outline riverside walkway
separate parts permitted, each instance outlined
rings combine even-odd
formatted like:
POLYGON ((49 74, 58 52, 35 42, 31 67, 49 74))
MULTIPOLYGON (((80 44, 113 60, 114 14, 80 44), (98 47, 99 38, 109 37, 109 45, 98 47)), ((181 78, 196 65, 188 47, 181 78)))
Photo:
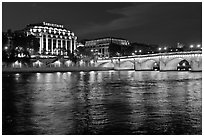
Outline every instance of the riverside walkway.
POLYGON ((47 68, 49 67, 42 68, 44 67, 38 68, 29 67, 25 68, 12 68, 8 67, 6 68, 2 68, 2 73, 45 73, 60 72, 73 72, 88 71, 104 71, 113 70, 113 68, 109 68, 97 67, 81 67, 74 66, 70 67, 53 67, 47 68))

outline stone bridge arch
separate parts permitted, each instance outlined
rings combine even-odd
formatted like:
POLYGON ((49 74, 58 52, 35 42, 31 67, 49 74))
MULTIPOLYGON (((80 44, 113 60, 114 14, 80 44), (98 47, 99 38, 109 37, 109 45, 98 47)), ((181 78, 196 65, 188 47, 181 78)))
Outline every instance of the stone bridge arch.
POLYGON ((97 65, 97 67, 111 68, 114 68, 114 64, 111 62, 104 62, 97 65))
POLYGON ((177 70, 178 65, 181 61, 186 60, 190 65, 191 67, 191 60, 188 58, 178 57, 174 57, 176 58, 172 58, 168 60, 165 62, 161 61, 160 64, 160 68, 163 70, 177 70))
POLYGON ((121 61, 120 64, 115 65, 115 69, 119 68, 122 69, 135 69, 135 65, 134 61, 130 60, 124 60, 126 61, 121 61))
POLYGON ((152 70, 154 65, 154 63, 158 63, 159 65, 159 62, 157 60, 153 59, 148 59, 144 61, 141 63, 141 68, 145 70, 152 70))

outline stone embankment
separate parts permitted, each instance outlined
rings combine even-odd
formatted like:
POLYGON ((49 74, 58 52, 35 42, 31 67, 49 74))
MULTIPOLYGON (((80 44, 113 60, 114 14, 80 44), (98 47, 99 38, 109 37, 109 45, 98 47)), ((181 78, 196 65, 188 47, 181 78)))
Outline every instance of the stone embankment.
POLYGON ((73 72, 88 71, 102 71, 113 70, 113 68, 109 68, 95 67, 77 67, 74 66, 70 67, 62 67, 48 68, 44 67, 46 68, 40 67, 42 68, 34 68, 30 67, 24 68, 2 68, 2 73, 45 73, 60 72, 73 72))

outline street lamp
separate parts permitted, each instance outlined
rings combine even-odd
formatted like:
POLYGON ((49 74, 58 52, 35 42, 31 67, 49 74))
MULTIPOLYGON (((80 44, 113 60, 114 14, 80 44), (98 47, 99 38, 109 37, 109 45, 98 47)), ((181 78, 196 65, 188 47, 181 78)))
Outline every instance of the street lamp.
POLYGON ((139 50, 140 54, 142 51, 143 50, 139 50))
POLYGON ((190 45, 190 48, 193 48, 194 46, 195 45, 190 45))
POLYGON ((164 50, 167 50, 167 47, 164 47, 164 50))
POLYGON ((160 46, 158 49, 160 53, 162 49, 162 48, 160 46))
POLYGON ((6 50, 8 50, 8 47, 6 46, 3 48, 6 50))
POLYGON ((185 61, 182 65, 182 66, 186 66, 185 61))
POLYGON ((202 46, 199 44, 198 43, 197 48, 200 48, 202 46))

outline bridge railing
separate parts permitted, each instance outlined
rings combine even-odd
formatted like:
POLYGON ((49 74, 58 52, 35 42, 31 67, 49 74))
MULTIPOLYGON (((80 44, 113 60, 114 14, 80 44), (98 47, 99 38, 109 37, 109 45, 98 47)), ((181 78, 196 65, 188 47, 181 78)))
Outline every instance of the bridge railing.
POLYGON ((177 55, 181 54, 179 55, 194 54, 202 54, 202 51, 187 51, 183 52, 174 52, 160 53, 149 54, 141 55, 126 56, 116 57, 101 59, 100 58, 97 60, 103 60, 106 61, 104 60, 117 59, 127 59, 136 58, 151 57, 161 56, 168 55, 177 55))

